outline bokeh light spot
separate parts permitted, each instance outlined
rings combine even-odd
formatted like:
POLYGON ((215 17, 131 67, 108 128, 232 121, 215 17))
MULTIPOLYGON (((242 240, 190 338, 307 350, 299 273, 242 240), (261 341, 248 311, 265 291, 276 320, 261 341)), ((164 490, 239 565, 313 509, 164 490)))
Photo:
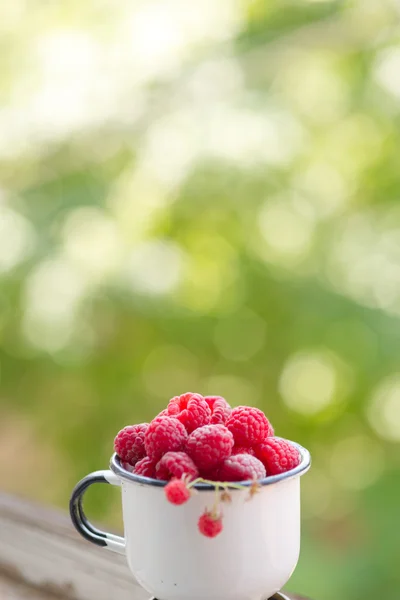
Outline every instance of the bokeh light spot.
POLYGON ((116 223, 104 213, 98 209, 92 208, 82 208, 71 212, 65 224, 63 233, 65 253, 90 280, 98 280, 115 272, 121 262, 123 254, 123 246, 116 223))
POLYGON ((336 400, 341 374, 338 369, 338 361, 333 359, 331 353, 316 351, 304 351, 291 356, 285 364, 280 378, 279 389, 285 403, 288 407, 298 413, 306 416, 320 413, 336 400))
POLYGON ((397 98, 400 98, 400 48, 396 47, 386 49, 380 54, 378 56, 375 63, 374 71, 375 79, 384 89, 388 91, 397 98))
POLYGON ((200 105, 200 109, 206 103, 221 101, 228 101, 242 91, 243 81, 243 74, 236 60, 219 57, 212 60, 206 61, 198 66, 188 81, 185 90, 190 97, 190 100, 200 105))
POLYGON ((315 215, 319 218, 328 218, 340 211, 343 207, 348 197, 350 192, 348 183, 341 172, 330 164, 317 159, 311 163, 304 171, 296 177, 294 182, 301 192, 304 193, 315 211, 315 215))
POLYGON ((33 249, 35 240, 35 235, 34 230, 29 221, 6 206, 0 203, 0 272, 6 272, 12 269, 27 257, 33 249))
POLYGON ((288 114, 271 111, 257 111, 245 109, 239 109, 224 105, 213 110, 204 126, 207 132, 205 150, 208 154, 237 164, 241 167, 264 163, 274 165, 288 164, 299 151, 302 143, 302 129, 294 117, 288 114))
POLYGON ((262 251, 266 259, 275 262, 294 265, 301 261, 307 254, 311 247, 314 230, 314 220, 312 216, 300 210, 297 206, 283 198, 276 198, 266 202, 263 207, 259 215, 259 227, 266 246, 262 251))
POLYGON ((334 62, 334 57, 328 53, 314 51, 313 54, 304 51, 296 55, 296 60, 291 62, 279 75, 279 82, 288 98, 295 108, 310 120, 320 122, 332 122, 342 115, 348 102, 348 92, 344 81, 341 77, 334 62))
POLYGON ((380 385, 374 391, 367 410, 367 415, 371 426, 381 438, 394 442, 400 442, 400 374, 396 374, 382 381, 380 385))
POLYGON ((170 187, 178 185, 187 175, 197 155, 198 139, 197 125, 191 119, 174 117, 162 119, 149 128, 141 155, 141 164, 143 168, 151 172, 161 182, 170 187))
POLYGON ((31 273, 26 281, 25 294, 25 310, 22 324, 23 332, 30 343, 34 346, 51 352, 59 350, 66 346, 72 335, 76 317, 81 303, 87 292, 87 282, 76 267, 69 261, 62 257, 58 257, 41 262, 31 273))
POLYGON ((124 272, 126 282, 132 290, 134 292, 147 295, 163 295, 172 292, 178 285, 181 279, 183 256, 181 249, 174 243, 166 240, 152 240, 136 245, 127 260, 124 272))
POLYGON ((339 292, 352 298, 358 302, 367 306, 382 309, 391 313, 400 314, 400 269, 399 265, 400 249, 400 213, 397 206, 383 215, 375 210, 368 210, 357 212, 341 222, 334 234, 329 250, 326 268, 327 276, 332 286, 339 292))
POLYGON ((152 228, 160 217, 160 213, 168 207, 171 201, 166 189, 154 176, 152 169, 142 165, 136 166, 134 170, 131 165, 119 177, 109 196, 108 205, 116 221, 121 236, 129 243, 136 243, 147 238, 152 228))

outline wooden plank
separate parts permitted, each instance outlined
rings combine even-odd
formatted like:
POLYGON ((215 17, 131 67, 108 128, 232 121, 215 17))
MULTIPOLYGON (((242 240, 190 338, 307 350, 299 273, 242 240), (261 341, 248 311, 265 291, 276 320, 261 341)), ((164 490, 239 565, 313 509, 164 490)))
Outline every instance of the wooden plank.
MULTIPOLYGON (((35 600, 54 600, 62 598, 70 600, 148 600, 149 596, 134 579, 128 568, 123 556, 96 547, 83 540, 75 531, 68 517, 58 511, 7 495, 0 494, 0 599, 6 600, 35 600)), ((301 600, 291 594, 287 600, 301 600)))
POLYGON ((24 501, 8 495, 0 495, 0 572, 36 588, 49 591, 65 597, 81 600, 109 600, 114 597, 120 600, 148 600, 148 595, 134 580, 123 557, 92 545, 80 538, 73 528, 68 517, 52 509, 44 509, 30 502, 24 501))
POLYGON ((31 587, 25 584, 6 577, 0 576, 0 600, 60 600, 60 596, 41 590, 34 589, 31 587))

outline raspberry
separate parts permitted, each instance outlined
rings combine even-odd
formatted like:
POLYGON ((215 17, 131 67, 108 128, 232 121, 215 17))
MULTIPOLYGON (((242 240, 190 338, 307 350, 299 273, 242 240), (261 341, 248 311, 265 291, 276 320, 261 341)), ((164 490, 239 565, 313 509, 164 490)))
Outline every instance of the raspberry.
POLYGON ((185 482, 179 479, 173 479, 165 486, 164 491, 166 496, 169 502, 176 505, 180 505, 184 503, 189 499, 191 494, 186 485, 185 482))
POLYGON ((206 396, 204 399, 207 403, 211 411, 211 417, 210 424, 225 424, 231 412, 231 407, 223 397, 217 396, 206 396))
POLYGON ((208 424, 210 421, 211 411, 205 399, 199 394, 195 394, 190 392, 188 393, 174 397, 169 401, 167 409, 168 416, 177 418, 185 427, 188 433, 190 433, 199 427, 208 424))
POLYGON ((156 461, 148 457, 144 457, 144 458, 137 462, 134 469, 134 473, 146 477, 155 478, 155 473, 156 461))
POLYGON ((168 415, 168 411, 167 409, 163 409, 155 418, 160 418, 166 416, 170 416, 168 415))
POLYGON ((257 408, 244 406, 240 406, 233 409, 226 423, 226 427, 230 430, 234 437, 235 443, 238 446, 251 447, 264 441, 266 437, 273 434, 273 430, 271 425, 262 411, 257 408))
POLYGON ((222 425, 205 425, 192 432, 188 439, 186 446, 186 451, 193 460, 199 469, 205 472, 211 471, 230 456, 234 443, 232 434, 222 425))
POLYGON ((253 448, 249 447, 234 446, 233 450, 232 451, 232 456, 242 454, 248 454, 254 456, 255 456, 255 451, 253 448))
POLYGON ((144 423, 136 425, 124 427, 116 436, 114 442, 114 449, 122 461, 126 462, 133 466, 147 454, 144 447, 144 439, 145 433, 148 427, 148 423, 144 423))
POLYGON ((190 479, 195 479, 198 475, 198 469, 190 457, 184 452, 166 452, 156 466, 156 478, 162 480, 169 480, 174 477, 179 479, 186 475, 190 479))
POLYGON ((248 454, 237 454, 226 459, 220 468, 219 476, 221 481, 236 482, 257 479, 263 479, 266 475, 266 471, 262 462, 255 457, 248 454))
POLYGON ((295 447, 285 440, 274 437, 268 437, 264 442, 255 448, 256 455, 264 465, 268 475, 276 475, 290 470, 298 466, 301 460, 300 453, 295 447))
POLYGON ((220 481, 219 472, 219 467, 215 467, 215 468, 209 471, 204 471, 200 473, 200 475, 203 479, 211 481, 220 481))
POLYGON ((198 521, 198 528, 201 534, 207 537, 212 538, 218 535, 222 531, 223 527, 221 514, 218 515, 206 510, 200 517, 198 521))
POLYGON ((148 456, 156 461, 160 459, 162 455, 170 451, 180 451, 184 448, 187 438, 187 433, 185 428, 180 421, 174 418, 164 416, 162 417, 156 417, 149 425, 144 438, 145 448, 148 456))

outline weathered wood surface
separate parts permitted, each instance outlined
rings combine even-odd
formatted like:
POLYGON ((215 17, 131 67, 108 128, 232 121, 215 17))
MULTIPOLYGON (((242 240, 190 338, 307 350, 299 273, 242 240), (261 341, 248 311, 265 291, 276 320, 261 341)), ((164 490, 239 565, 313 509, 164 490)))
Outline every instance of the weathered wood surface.
POLYGON ((5 495, 0 495, 0 572, 39 589, 49 591, 65 597, 83 600, 148 600, 148 595, 133 579, 123 557, 92 545, 80 538, 73 528, 68 516, 48 508, 43 508, 19 499, 5 495))
MULTIPOLYGON (((80 538, 71 525, 69 517, 53 509, 44 508, 27 501, 0 494, 0 600, 148 600, 149 596, 135 581, 128 569, 124 557, 94 546, 80 538)), ((301 600, 300 598, 290 595, 290 600, 301 600)))
POLYGON ((19 582, 4 576, 0 576, 0 600, 60 600, 60 596, 43 591, 34 589, 24 583, 19 582))

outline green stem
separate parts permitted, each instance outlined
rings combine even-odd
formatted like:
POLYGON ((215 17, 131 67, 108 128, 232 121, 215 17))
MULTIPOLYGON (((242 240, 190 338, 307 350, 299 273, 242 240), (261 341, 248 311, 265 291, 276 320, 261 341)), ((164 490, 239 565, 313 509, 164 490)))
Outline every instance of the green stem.
POLYGON ((199 483, 202 483, 211 485, 218 490, 219 488, 226 489, 232 489, 244 490, 248 489, 248 486, 245 486, 238 483, 228 482, 218 482, 201 478, 196 478, 198 479, 193 480, 187 485, 188 489, 192 488, 199 483))
POLYGON ((218 516, 219 500, 220 500, 219 495, 219 486, 218 482, 216 482, 215 491, 215 499, 213 508, 213 512, 214 516, 218 516))

